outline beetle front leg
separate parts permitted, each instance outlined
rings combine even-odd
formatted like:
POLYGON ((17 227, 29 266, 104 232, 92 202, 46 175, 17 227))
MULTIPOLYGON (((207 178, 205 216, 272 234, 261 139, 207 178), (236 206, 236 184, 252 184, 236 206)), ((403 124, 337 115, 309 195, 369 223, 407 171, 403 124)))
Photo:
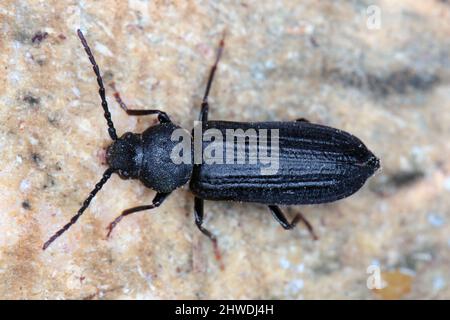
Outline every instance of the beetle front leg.
POLYGON ((142 116, 156 114, 158 115, 158 119, 160 123, 170 123, 171 121, 168 115, 164 112, 159 110, 153 109, 148 110, 142 109, 127 109, 126 111, 128 115, 135 116, 142 116))
POLYGON ((278 206, 274 205, 270 205, 268 206, 271 211, 273 216, 280 224, 284 229, 288 230, 293 229, 300 220, 304 222, 307 228, 314 240, 317 240, 318 238, 314 231, 312 226, 306 218, 300 213, 297 214, 294 218, 291 223, 288 222, 284 214, 278 206))
POLYGON ((216 236, 211 233, 211 232, 202 226, 203 222, 204 212, 204 200, 199 198, 195 197, 194 202, 194 209, 195 221, 196 225, 200 231, 212 241, 215 255, 217 261, 219 261, 221 270, 222 269, 224 269, 223 265, 221 262, 221 255, 219 250, 216 236))
POLYGON ((114 221, 110 223, 107 229, 108 229, 107 237, 109 237, 112 231, 116 226, 125 216, 138 212, 155 208, 161 205, 168 196, 171 193, 157 193, 153 200, 151 205, 138 206, 124 210, 114 221))
POLYGON ((165 112, 158 110, 152 109, 148 110, 142 109, 129 109, 125 103, 123 101, 119 93, 116 89, 114 83, 109 84, 114 91, 114 97, 116 101, 119 105, 128 115, 133 116, 142 116, 156 114, 158 115, 158 119, 160 123, 170 123, 171 121, 169 117, 165 112))

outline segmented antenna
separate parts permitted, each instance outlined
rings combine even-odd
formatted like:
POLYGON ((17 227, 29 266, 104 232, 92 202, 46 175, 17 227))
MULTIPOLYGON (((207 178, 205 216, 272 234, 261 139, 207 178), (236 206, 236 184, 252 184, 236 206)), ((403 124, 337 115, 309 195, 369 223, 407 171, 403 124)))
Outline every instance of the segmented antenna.
POLYGON ((95 73, 99 87, 99 93, 101 100, 101 104, 104 110, 104 116, 107 122, 109 135, 114 140, 118 139, 114 125, 112 121, 105 95, 105 90, 99 68, 92 53, 88 44, 82 32, 78 28, 77 33, 92 65, 94 73, 95 73))
POLYGON ((114 170, 109 167, 104 173, 100 181, 96 184, 94 188, 89 195, 85 200, 82 206, 78 211, 77 214, 72 217, 70 221, 59 230, 43 245, 42 249, 44 250, 54 241, 66 231, 75 223, 89 206, 90 203, 97 193, 103 186, 111 176, 114 170))

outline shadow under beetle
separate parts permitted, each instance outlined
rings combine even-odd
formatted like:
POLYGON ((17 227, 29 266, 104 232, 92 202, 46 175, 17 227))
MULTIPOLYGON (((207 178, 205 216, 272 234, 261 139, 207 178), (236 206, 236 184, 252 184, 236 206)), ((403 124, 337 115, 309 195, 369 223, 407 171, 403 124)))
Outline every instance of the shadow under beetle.
MULTIPOLYGON (((99 87, 99 93, 110 137, 114 142, 107 148, 106 159, 109 167, 86 199, 76 215, 43 245, 44 250, 56 239, 74 224, 88 207, 91 201, 114 172, 124 179, 138 179, 147 187, 157 192, 151 204, 131 208, 122 212, 108 227, 108 235, 124 216, 140 211, 152 209, 161 205, 171 192, 190 181, 190 188, 195 195, 194 208, 195 222, 200 231, 212 240, 217 259, 219 255, 216 237, 202 225, 204 213, 203 208, 203 200, 225 200, 262 203, 267 205, 276 220, 286 229, 292 229, 301 219, 315 238, 315 235, 310 224, 299 212, 290 224, 278 205, 293 205, 326 203, 344 198, 356 192, 379 167, 379 161, 358 138, 346 132, 330 127, 310 123, 304 119, 287 122, 242 122, 208 121, 208 97, 216 69, 224 47, 224 38, 220 42, 215 62, 211 69, 201 107, 199 119, 202 124, 202 130, 216 129, 223 133, 228 129, 277 129, 279 133, 279 167, 277 173, 272 175, 261 175, 261 164, 192 164, 187 163, 175 164, 169 156, 176 144, 171 138, 173 131, 181 128, 173 123, 165 112, 158 110, 129 110, 116 92, 115 97, 120 106, 131 116, 158 115, 159 124, 150 127, 141 134, 127 132, 119 138, 114 127, 105 96, 105 90, 99 68, 81 31, 77 30, 78 35, 93 67, 99 87)), ((210 142, 202 141, 202 149, 206 148, 210 142)))

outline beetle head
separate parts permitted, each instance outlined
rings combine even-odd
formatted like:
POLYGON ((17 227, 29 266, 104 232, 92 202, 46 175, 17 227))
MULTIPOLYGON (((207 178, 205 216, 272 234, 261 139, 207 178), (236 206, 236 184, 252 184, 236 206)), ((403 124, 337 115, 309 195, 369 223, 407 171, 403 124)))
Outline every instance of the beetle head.
POLYGON ((107 148, 106 157, 107 164, 123 179, 134 179, 138 178, 142 160, 142 147, 140 134, 136 134, 128 132, 116 140, 107 148))

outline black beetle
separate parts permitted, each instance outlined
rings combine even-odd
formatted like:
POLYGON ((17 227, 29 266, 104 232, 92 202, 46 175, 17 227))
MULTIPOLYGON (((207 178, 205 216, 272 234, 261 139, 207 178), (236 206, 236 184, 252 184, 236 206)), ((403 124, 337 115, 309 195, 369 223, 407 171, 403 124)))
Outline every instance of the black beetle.
MULTIPOLYGON (((166 112, 158 110, 129 110, 116 91, 115 98, 128 115, 139 116, 156 114, 160 123, 150 127, 141 134, 127 132, 119 138, 113 125, 105 96, 105 91, 99 68, 81 31, 78 29, 78 35, 96 74, 104 115, 107 121, 109 134, 113 141, 107 150, 106 159, 109 167, 83 204, 76 215, 44 244, 43 249, 47 248, 51 243, 76 222, 89 205, 93 198, 114 172, 124 179, 138 179, 147 187, 157 192, 151 204, 127 209, 110 224, 108 235, 123 217, 132 213, 155 208, 162 204, 170 193, 190 181, 190 187, 195 196, 195 222, 200 231, 213 241, 216 254, 218 257, 217 242, 213 234, 203 227, 203 200, 224 200, 254 202, 266 204, 277 221, 286 229, 292 229, 299 220, 303 220, 313 235, 312 227, 299 212, 290 224, 277 205, 315 204, 331 202, 348 196, 356 192, 379 167, 379 161, 358 138, 346 132, 329 127, 310 123, 304 119, 288 122, 253 122, 249 123, 218 121, 208 121, 208 96, 216 69, 224 47, 224 39, 221 40, 215 62, 211 69, 202 103, 199 120, 201 121, 201 143, 200 148, 203 153, 212 142, 204 137, 204 132, 212 129, 221 134, 225 134, 229 129, 276 130, 278 137, 278 167, 275 174, 261 174, 262 163, 239 163, 207 164, 204 159, 199 163, 192 162, 175 164, 170 156, 176 144, 171 138, 174 130, 184 130, 172 123, 166 112)), ((243 151, 249 151, 250 145, 248 141, 244 140, 243 151)), ((265 151, 272 154, 276 150, 268 146, 265 151)), ((260 152, 265 146, 258 146, 260 152)), ((234 137, 231 142, 234 148, 234 137)), ((248 135, 244 139, 251 139, 248 135)))

